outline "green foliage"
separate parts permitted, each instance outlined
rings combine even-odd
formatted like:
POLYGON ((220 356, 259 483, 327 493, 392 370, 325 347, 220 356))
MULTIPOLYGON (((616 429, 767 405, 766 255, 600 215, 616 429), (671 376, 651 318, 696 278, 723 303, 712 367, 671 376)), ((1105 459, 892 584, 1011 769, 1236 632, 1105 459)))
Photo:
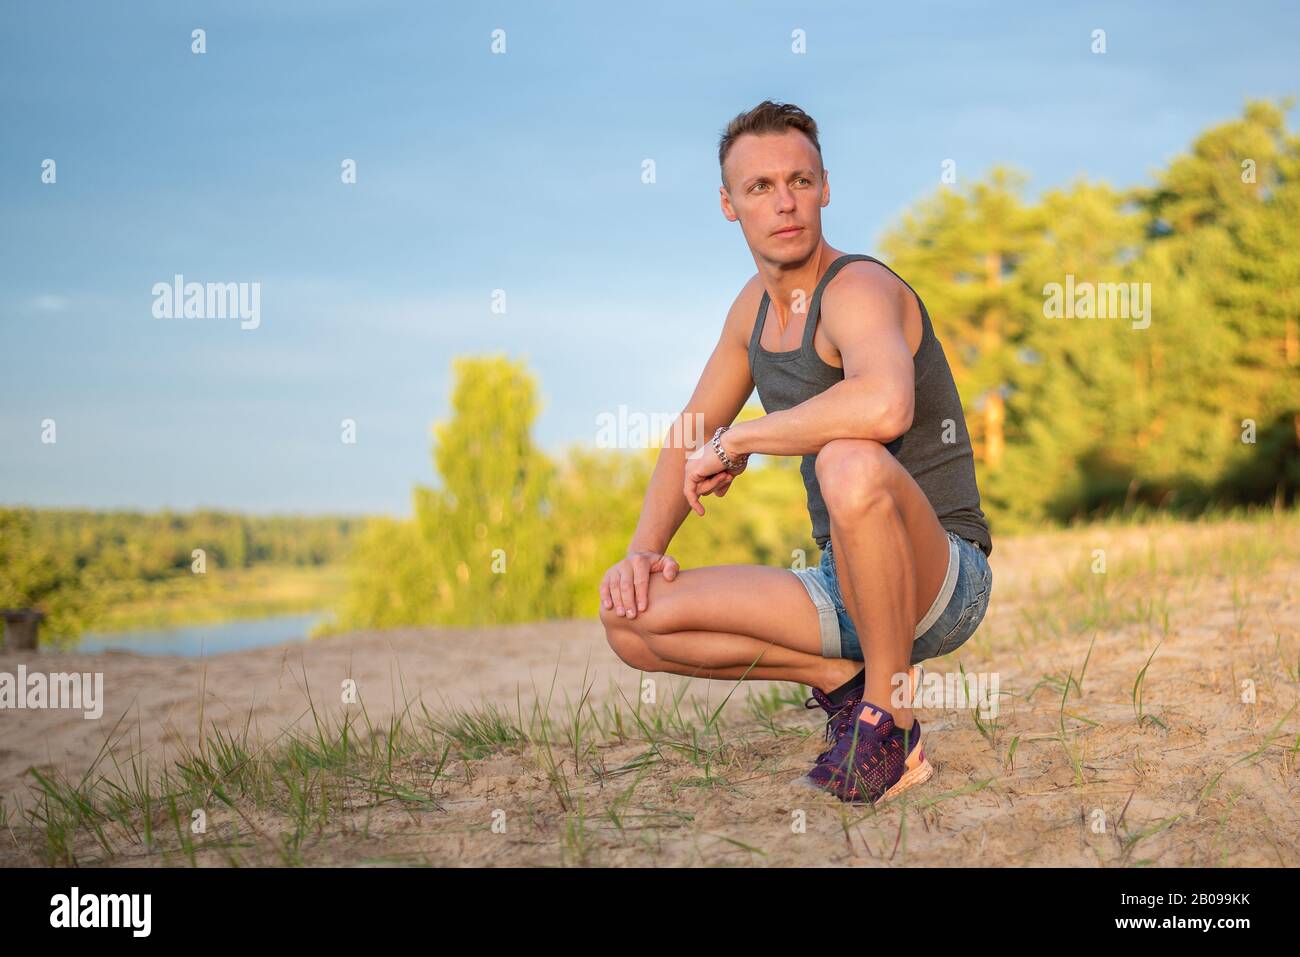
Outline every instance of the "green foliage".
MULTIPOLYGON (((555 463, 533 445, 529 434, 537 413, 536 384, 521 364, 501 357, 456 360, 451 419, 435 426, 434 458, 443 487, 416 487, 412 520, 374 519, 361 537, 354 553, 351 584, 330 630, 408 625, 501 623, 597 614, 599 578, 625 552, 658 450, 623 453, 573 446, 555 463)), ((755 465, 743 476, 745 504, 733 497, 707 498, 710 520, 685 525, 671 552, 685 564, 724 561, 753 561, 756 555, 787 561, 794 545, 812 550, 796 461, 780 460, 765 467, 755 465)))
POLYGON ((458 381, 451 420, 436 427, 435 461, 443 489, 416 488, 415 496, 416 523, 433 552, 437 589, 435 596, 438 619, 472 623, 497 620, 498 614, 515 621, 521 609, 532 609, 538 618, 569 612, 550 583, 562 561, 563 543, 549 532, 555 466, 531 443, 531 428, 538 410, 534 384, 521 365, 502 358, 485 362, 463 359, 454 362, 458 381))
MULTIPOLYGON (((65 643, 88 628, 122 625, 150 612, 147 605, 185 593, 210 603, 218 597, 217 571, 275 567, 316 568, 342 561, 361 522, 353 518, 279 516, 260 517, 205 510, 191 513, 0 508, 0 608, 36 608, 47 615, 39 630, 41 642, 65 643), (209 576, 196 576, 192 570, 194 549, 203 549, 209 576), (122 616, 127 606, 135 610, 122 616)), ((212 618, 221 609, 207 606, 202 617, 212 618)), ((265 599, 275 597, 263 588, 265 599)))
POLYGON ((0 509, 0 608, 11 609, 36 608, 47 616, 40 626, 40 635, 59 643, 79 632, 93 612, 89 607, 92 593, 80 586, 79 573, 75 556, 59 550, 50 540, 39 538, 34 531, 38 513, 30 509, 0 509))
POLYGON ((954 371, 972 433, 985 512, 1000 532, 1048 522, 1084 519, 1146 503, 1192 515, 1212 505, 1295 501, 1300 471, 1300 141, 1285 130, 1283 108, 1250 102, 1241 118, 1209 130, 1158 176, 1154 186, 1125 193, 1082 181, 1026 205, 1017 176, 999 169, 961 193, 946 189, 917 207, 885 239, 886 258, 924 297, 954 371), (1064 284, 1068 274, 1077 282, 1150 284, 1150 326, 1122 318, 1049 318, 1043 310, 1047 283, 1064 284), (1256 441, 1242 440, 1253 421, 1256 441))

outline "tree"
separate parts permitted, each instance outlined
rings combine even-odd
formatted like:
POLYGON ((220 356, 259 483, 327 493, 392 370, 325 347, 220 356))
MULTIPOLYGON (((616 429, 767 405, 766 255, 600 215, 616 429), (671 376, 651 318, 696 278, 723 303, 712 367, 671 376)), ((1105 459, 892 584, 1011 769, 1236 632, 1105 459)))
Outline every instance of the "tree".
POLYGON ((0 509, 0 608, 9 609, 35 608, 47 616, 40 627, 42 640, 57 643, 73 638, 93 614, 94 597, 90 589, 84 588, 75 559, 71 554, 53 547, 34 534, 34 511, 30 509, 0 509))

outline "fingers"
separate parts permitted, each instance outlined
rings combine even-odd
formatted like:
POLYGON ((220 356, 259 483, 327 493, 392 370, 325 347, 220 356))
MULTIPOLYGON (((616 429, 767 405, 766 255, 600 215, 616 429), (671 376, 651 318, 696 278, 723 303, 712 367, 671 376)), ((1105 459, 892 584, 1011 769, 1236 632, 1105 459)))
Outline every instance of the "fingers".
POLYGON ((618 586, 620 600, 616 600, 616 608, 621 604, 620 613, 629 618, 635 617, 636 597, 632 576, 630 572, 629 562, 626 560, 620 564, 620 574, 618 586))
POLYGON ((632 559, 633 573, 633 589, 636 603, 634 613, 628 617, 635 618, 635 611, 643 611, 647 608, 650 571, 650 560, 644 556, 637 556, 632 559))
POLYGON ((688 479, 685 484, 684 493, 690 507, 698 514, 703 516, 705 511, 699 500, 697 492, 697 484, 692 480, 688 479))
POLYGON ((621 586, 621 568, 624 563, 620 563, 612 567, 601 584, 601 593, 606 602, 605 608, 612 608, 620 618, 625 616, 626 607, 623 598, 623 592, 621 586))
POLYGON ((699 496, 714 494, 719 497, 723 497, 734 481, 737 473, 724 472, 716 473, 698 485, 698 492, 699 496))
POLYGON ((663 554, 652 559, 648 554, 639 554, 623 560, 610 569, 600 584, 600 593, 602 604, 606 609, 612 608, 619 617, 635 618, 638 611, 644 612, 648 608, 650 576, 655 572, 661 572, 666 581, 673 581, 680 570, 680 564, 669 555, 663 554))
POLYGON ((650 573, 661 572, 666 580, 671 581, 676 575, 680 569, 678 562, 671 556, 666 554, 661 554, 650 566, 650 573))
POLYGON ((714 474, 700 484, 699 491, 701 496, 714 493, 719 487, 725 485, 728 477, 726 472, 714 474))

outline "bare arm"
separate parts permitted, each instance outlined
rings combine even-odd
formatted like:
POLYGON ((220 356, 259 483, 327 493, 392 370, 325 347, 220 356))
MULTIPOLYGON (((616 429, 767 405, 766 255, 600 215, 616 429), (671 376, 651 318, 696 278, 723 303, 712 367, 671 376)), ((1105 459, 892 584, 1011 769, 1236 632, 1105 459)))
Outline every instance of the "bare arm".
POLYGON ((877 265, 870 271, 847 272, 823 294, 822 328, 841 354, 845 379, 798 405, 736 425, 723 435, 722 444, 727 454, 764 453, 776 455, 812 455, 836 438, 869 438, 885 443, 897 438, 912 426, 914 399, 913 357, 904 332, 905 303, 912 294, 901 282, 877 265))
MULTIPOLYGON (((756 311, 755 276, 732 304, 719 340, 692 395, 660 451, 635 531, 625 557, 607 571, 600 585, 601 605, 631 619, 647 608, 650 573, 660 570, 669 582, 676 576, 677 563, 664 553, 690 509, 682 489, 686 458, 694 448, 711 437, 718 426, 731 424, 754 388, 748 364, 748 341, 744 315, 756 311)), ((722 495, 733 476, 724 473, 706 487, 722 495)))
POLYGON ((756 278, 737 298, 728 314, 722 333, 692 395, 670 435, 694 440, 690 442, 667 442, 661 450, 649 485, 639 521, 628 552, 644 550, 663 553, 691 509, 684 496, 682 479, 686 458, 695 447, 708 440, 719 426, 731 424, 754 389, 748 361, 748 342, 745 318, 757 310, 749 308, 753 297, 746 295, 756 278))

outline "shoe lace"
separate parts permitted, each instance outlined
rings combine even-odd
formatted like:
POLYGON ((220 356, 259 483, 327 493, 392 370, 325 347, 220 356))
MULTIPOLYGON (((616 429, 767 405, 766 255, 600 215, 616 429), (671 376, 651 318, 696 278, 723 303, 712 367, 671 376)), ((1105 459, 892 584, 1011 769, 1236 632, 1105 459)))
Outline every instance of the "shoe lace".
POLYGON ((819 707, 828 712, 824 734, 825 740, 833 746, 824 750, 818 755, 817 762, 821 761, 827 757, 836 742, 842 738, 851 720, 856 701, 852 696, 837 707, 828 696, 814 688, 811 697, 805 701, 805 708, 810 710, 819 707))
MULTIPOLYGON (((828 695, 816 688, 811 689, 812 694, 805 702, 804 707, 809 710, 820 707, 828 713, 825 730, 825 738, 827 742, 834 742, 842 737, 851 719, 851 714, 856 703, 861 700, 864 689, 860 685, 854 694, 849 695, 841 705, 835 705, 828 695)), ((911 678, 914 686, 919 686, 920 678, 923 672, 919 663, 910 667, 911 678)), ((819 756, 819 760, 828 753, 829 749, 819 756)))

